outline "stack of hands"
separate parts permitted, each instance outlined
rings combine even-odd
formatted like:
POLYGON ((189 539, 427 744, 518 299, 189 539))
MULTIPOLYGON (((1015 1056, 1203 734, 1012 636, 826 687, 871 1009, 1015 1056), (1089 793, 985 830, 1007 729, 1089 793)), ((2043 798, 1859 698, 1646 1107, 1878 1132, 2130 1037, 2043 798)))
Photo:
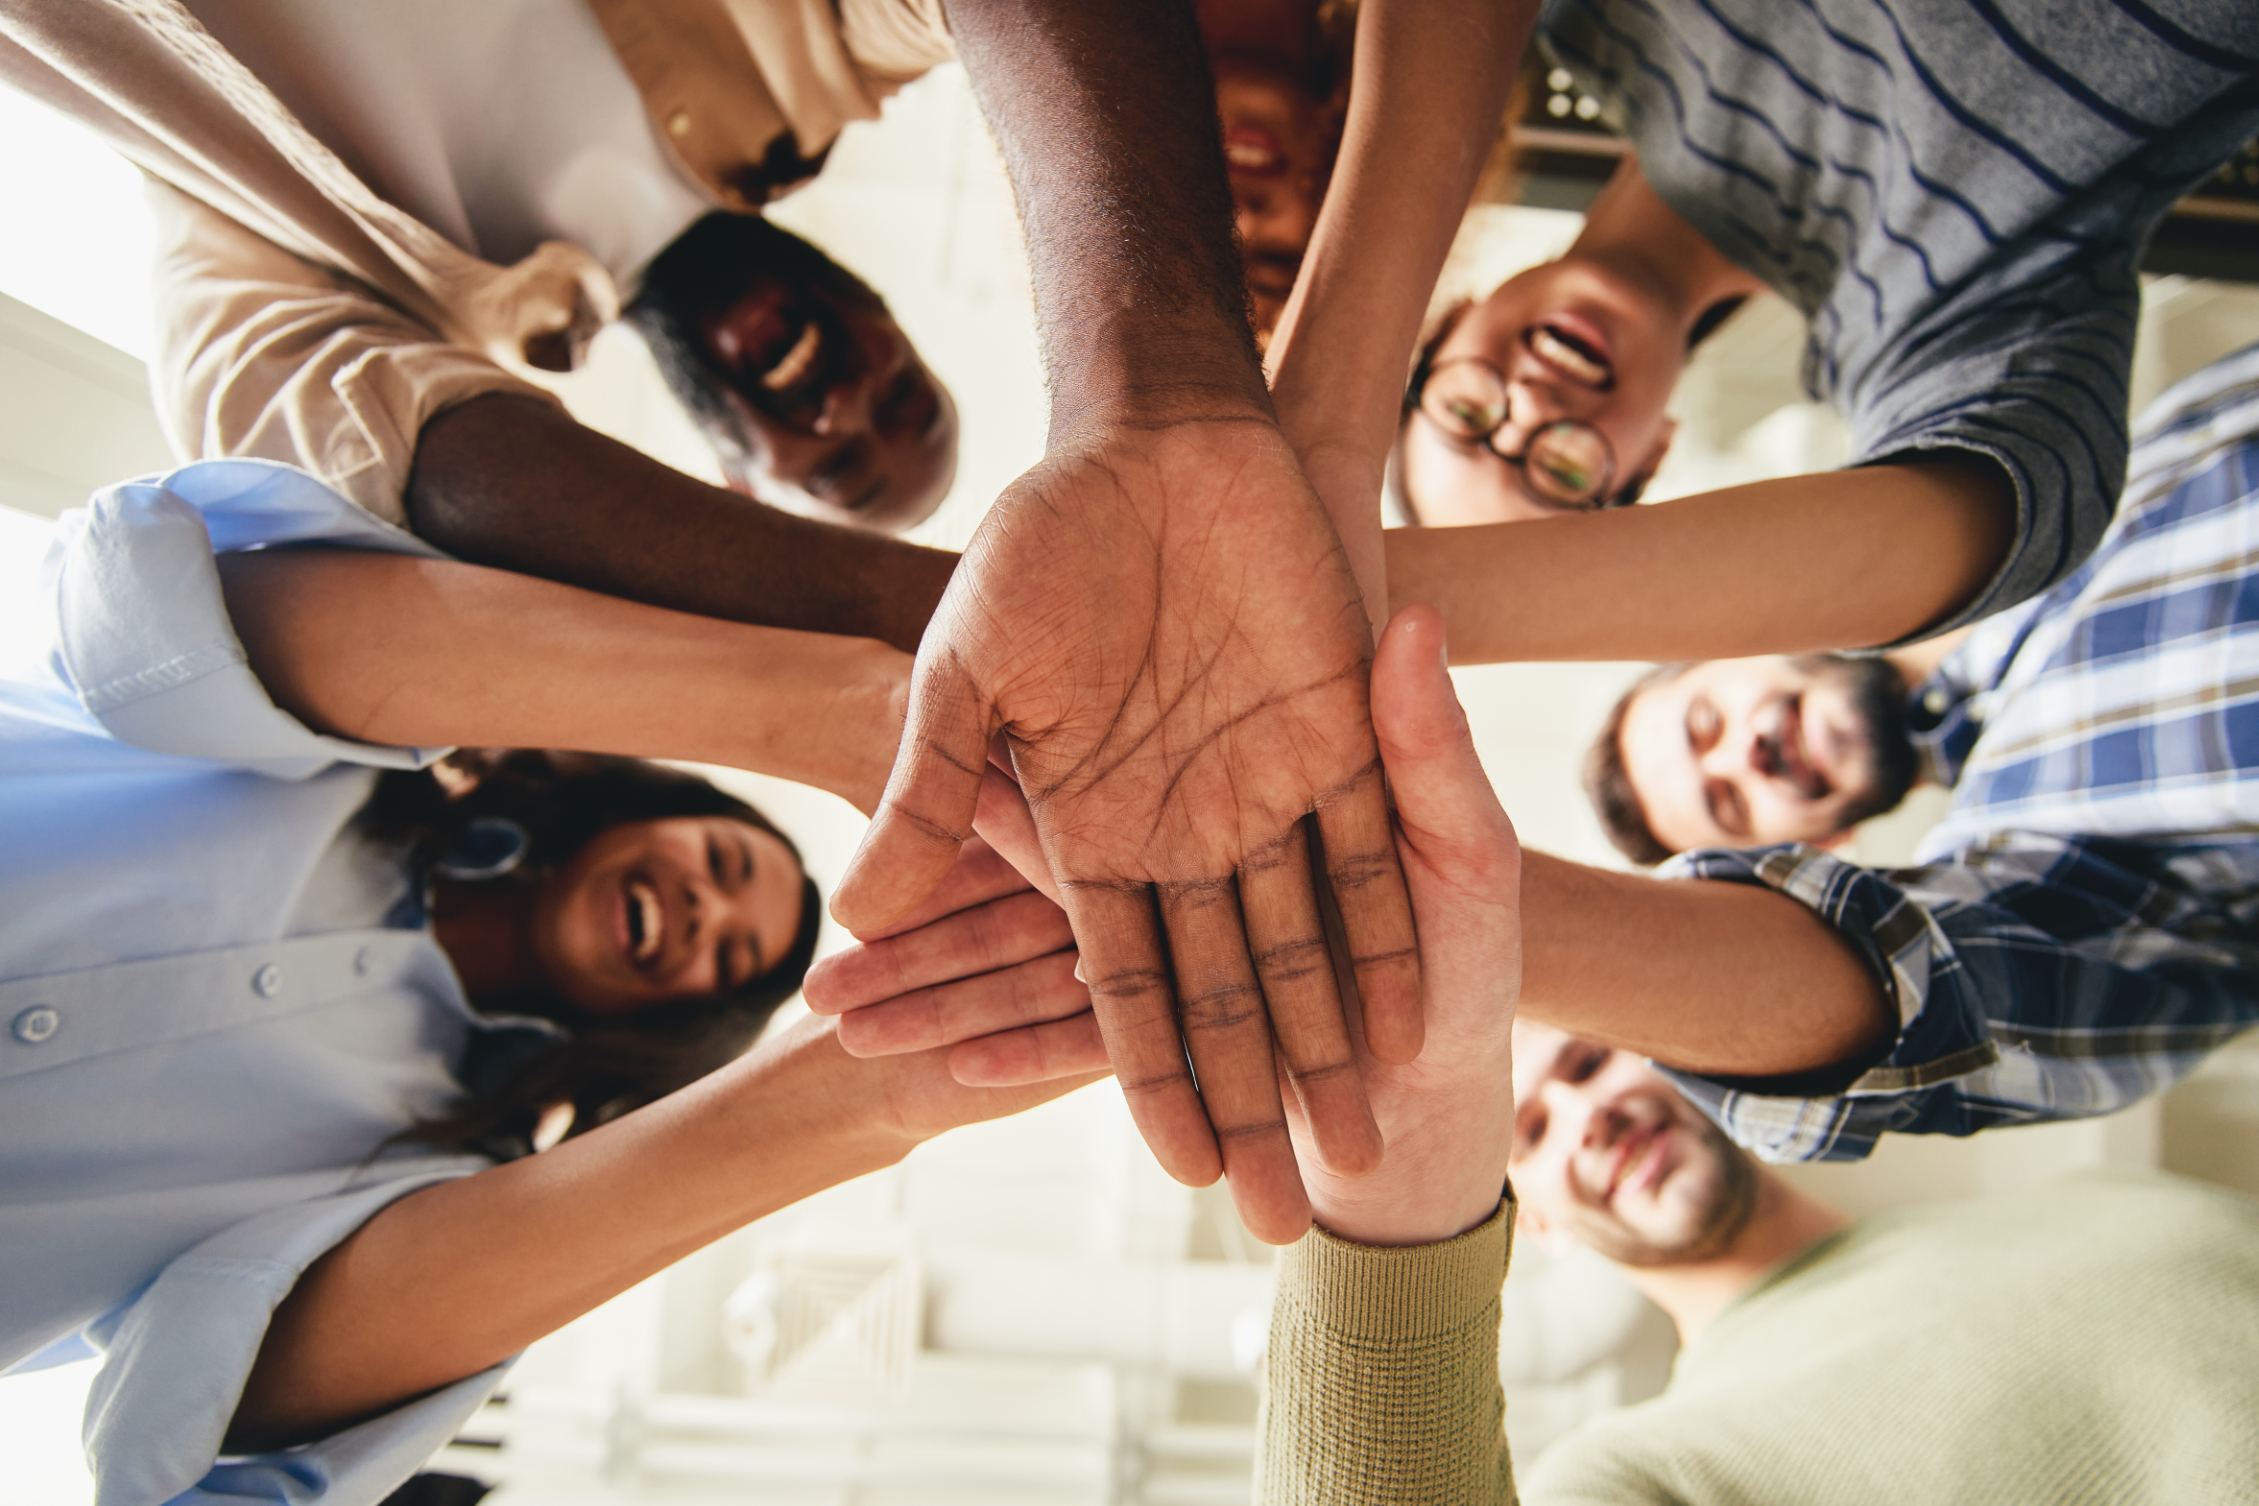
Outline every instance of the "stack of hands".
MULTIPOLYGON (((1226 1172, 1248 1228, 1272 1242, 1291 1242, 1315 1217, 1334 1234, 1368 1244, 1403 1245, 1444 1239, 1487 1220, 1503 1192, 1512 1118, 1509 1037, 1520 977, 1519 852, 1511 825, 1484 775, 1446 670, 1442 624, 1431 608, 1402 611, 1383 634, 1371 678, 1371 720, 1395 813, 1379 812, 1387 852, 1357 848, 1359 870, 1400 870, 1417 939, 1368 964, 1356 927, 1343 924, 1314 874, 1353 894, 1338 864, 1316 865, 1293 824, 1259 878, 1163 892, 1162 914, 1199 937, 1199 912, 1223 912, 1235 931, 1242 906, 1258 960, 1279 910, 1306 904, 1288 961, 1263 966, 1264 983, 1200 987, 1224 965, 1181 956, 1176 924, 1162 953, 1150 916, 1100 921, 1094 933, 1121 950, 1107 961, 1077 948, 1070 916, 1082 884, 1057 885, 1044 858, 1041 803, 1011 777, 1005 749, 958 774, 977 785, 978 828, 932 893, 893 925, 858 933, 859 946, 818 963, 805 985, 811 1009, 836 1018, 839 1045, 860 1058, 926 1055, 936 1077, 942 1064, 958 1086, 992 1089, 1077 1085, 1111 1059, 1142 1125, 1172 1172, 1200 1184, 1226 1172), (1166 985, 1122 985, 1123 972, 1156 968, 1170 956, 1187 1002, 1182 1046, 1166 985)), ((1317 821, 1328 856, 1370 816, 1328 816, 1317 821)))

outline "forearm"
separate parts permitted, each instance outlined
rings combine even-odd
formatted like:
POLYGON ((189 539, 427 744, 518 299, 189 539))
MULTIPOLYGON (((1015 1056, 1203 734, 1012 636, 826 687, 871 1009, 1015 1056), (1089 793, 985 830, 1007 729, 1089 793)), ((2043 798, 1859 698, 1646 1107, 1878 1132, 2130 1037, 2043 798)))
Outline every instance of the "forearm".
POLYGON ((748 623, 873 638, 913 652, 955 565, 954 554, 801 518, 685 475, 582 425, 549 404, 500 394, 453 406, 424 425, 405 504, 415 532, 457 556, 676 610, 748 623))
POLYGON ((1377 625, 1387 617, 1378 499, 1410 360, 1426 308, 1501 119, 1536 8, 1527 0, 1367 0, 1359 13, 1351 102, 1339 156, 1314 236, 1268 354, 1276 411, 1339 530, 1377 625))
POLYGON ((1828 1070, 1866 1059, 1882 1049, 1894 1035, 1895 1017, 1883 988, 1848 942, 1804 905, 1774 891, 1730 883, 1667 879, 1590 868, 1538 853, 1523 854, 1524 967, 1521 1010, 1536 1020, 1676 1068, 1720 1076, 1763 1077, 1828 1070))
POLYGON ((542 1154, 420 1191, 394 1202, 306 1272, 275 1314, 236 1412, 229 1448, 274 1447, 311 1437, 489 1367, 718 1237, 804 1197, 900 1159, 914 1137, 855 1120, 841 1091, 842 1072, 855 1070, 828 1029, 802 1029, 667 1099, 542 1154))
POLYGON ((684 758, 755 770, 830 790, 871 809, 899 739, 909 668, 905 655, 869 640, 751 626, 668 611, 512 573, 447 561, 357 551, 306 549, 230 554, 219 561, 229 614, 254 670, 276 703, 318 731, 387 744, 564 747, 581 751, 684 758))
POLYGON ((1269 413, 1247 321, 1243 279, 1231 240, 1231 204, 1223 166, 1212 84, 1190 5, 1176 0, 951 0, 946 8, 956 44, 1011 175, 1027 243, 1049 380, 1053 448, 1087 427, 1200 419, 1224 411, 1269 413))
POLYGON ((1879 646, 1915 634, 1972 599, 1999 567, 2012 538, 2015 506, 2006 478, 1991 466, 1934 461, 1853 469, 1759 483, 1663 504, 1533 522, 1392 531, 1386 540, 1392 601, 1433 603, 1445 615, 1453 663, 1576 660, 1684 661, 1879 646))

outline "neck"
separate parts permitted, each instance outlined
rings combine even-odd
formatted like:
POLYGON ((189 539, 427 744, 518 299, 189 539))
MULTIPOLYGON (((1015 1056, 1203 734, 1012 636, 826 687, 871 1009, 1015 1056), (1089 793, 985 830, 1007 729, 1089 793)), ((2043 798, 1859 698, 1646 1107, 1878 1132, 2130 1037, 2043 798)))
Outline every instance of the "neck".
POLYGON ((1850 1217, 1802 1193, 1770 1170, 1759 1168, 1755 1208, 1747 1224, 1725 1251, 1709 1259, 1682 1265, 1620 1268, 1633 1285, 1664 1309, 1676 1324, 1682 1344, 1692 1343, 1726 1307, 1770 1271, 1851 1224, 1850 1217))
POLYGON ((1678 318, 1683 334, 1690 334, 1702 315, 1721 301, 1765 291, 1762 283, 1719 252, 1700 232, 1657 196, 1632 157, 1627 157, 1588 210, 1582 230, 1562 259, 1593 261, 1659 295, 1678 318))
POLYGON ((434 882, 431 915, 434 938, 450 960, 469 998, 476 1003, 504 998, 527 987, 539 976, 531 942, 531 892, 513 884, 492 882, 468 884, 442 879, 434 882))
POLYGON ((1935 672, 1946 658, 1967 639, 1972 629, 1965 627, 1906 647, 1888 651, 1881 656, 1898 671, 1909 693, 1935 672))

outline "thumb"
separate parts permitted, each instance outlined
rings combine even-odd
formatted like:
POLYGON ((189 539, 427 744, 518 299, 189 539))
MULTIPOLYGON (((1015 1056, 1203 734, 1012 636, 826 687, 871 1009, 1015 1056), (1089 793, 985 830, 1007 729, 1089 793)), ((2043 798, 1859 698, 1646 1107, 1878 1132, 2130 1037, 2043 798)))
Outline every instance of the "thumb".
POLYGON ((879 931, 893 924, 929 895, 947 874, 971 829, 996 714, 952 655, 945 653, 932 663, 920 662, 914 675, 903 737, 876 814, 832 898, 831 914, 845 929, 858 933, 879 931))
POLYGON ((1481 892, 1503 871, 1512 871, 1518 852, 1512 828, 1479 761, 1468 724, 1446 667, 1443 619, 1432 606, 1416 605, 1398 612, 1388 624, 1376 653, 1372 677, 1372 718, 1405 843, 1422 864, 1454 885, 1481 892))

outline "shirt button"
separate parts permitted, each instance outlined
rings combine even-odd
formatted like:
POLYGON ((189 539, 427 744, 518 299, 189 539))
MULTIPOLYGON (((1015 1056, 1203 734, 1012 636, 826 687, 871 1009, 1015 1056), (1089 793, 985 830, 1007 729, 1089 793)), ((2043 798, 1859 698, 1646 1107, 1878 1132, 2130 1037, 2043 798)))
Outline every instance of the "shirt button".
POLYGON ((365 976, 370 973, 374 965, 374 955, 371 947, 365 945, 357 949, 353 961, 354 972, 358 975, 365 976))
POLYGON ((688 111, 678 110, 667 116, 666 129, 671 136, 679 138, 688 134, 692 126, 692 119, 688 111))
POLYGON ((279 967, 273 964, 268 964, 259 968, 252 977, 251 984, 254 991, 263 998, 273 998, 280 990, 282 983, 282 977, 279 967))
POLYGON ((28 1045, 38 1045, 52 1038, 59 1029, 60 1021, 59 1011, 47 1005, 35 1005, 20 1012, 12 1023, 12 1032, 19 1041, 28 1045))

